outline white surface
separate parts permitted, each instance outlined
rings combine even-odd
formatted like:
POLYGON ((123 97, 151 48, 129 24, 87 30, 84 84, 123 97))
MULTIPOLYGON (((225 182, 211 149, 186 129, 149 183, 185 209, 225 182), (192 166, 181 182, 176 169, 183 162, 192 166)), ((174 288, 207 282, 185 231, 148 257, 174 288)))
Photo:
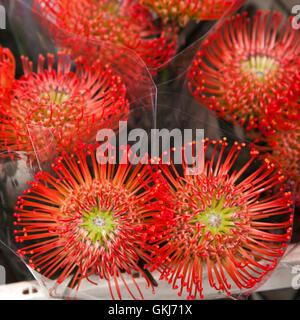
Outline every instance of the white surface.
MULTIPOLYGON (((293 283, 295 285, 297 278, 299 278, 299 288, 300 286, 300 246, 295 246, 291 245, 282 259, 280 263, 271 276, 258 291, 263 291, 287 288, 291 288, 293 283)), ((20 300, 53 299, 48 296, 45 290, 40 287, 37 281, 32 281, 28 282, 19 282, 0 286, 0 300, 20 300)), ((96 286, 87 285, 87 283, 83 283, 81 289, 82 295, 78 298, 89 299, 110 299, 110 298, 106 283, 105 281, 96 286)), ((151 294, 151 289, 143 291, 145 299, 171 300, 181 299, 166 281, 160 281, 155 295, 151 294)), ((209 290, 207 289, 205 297, 207 299, 211 299, 222 298, 223 296, 215 293, 214 289, 209 290)), ((141 277, 135 280, 140 284, 143 289, 144 281, 141 277)), ((123 297, 125 299, 131 299, 125 293, 123 297)), ((159 277, 155 276, 156 280, 159 277)))

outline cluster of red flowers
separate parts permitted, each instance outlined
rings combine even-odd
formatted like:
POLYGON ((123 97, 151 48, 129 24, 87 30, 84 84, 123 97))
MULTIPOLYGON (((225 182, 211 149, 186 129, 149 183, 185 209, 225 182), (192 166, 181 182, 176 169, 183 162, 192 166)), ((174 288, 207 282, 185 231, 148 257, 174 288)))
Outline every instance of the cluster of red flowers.
MULTIPOLYGON (((79 36, 78 41, 59 41, 60 46, 61 44, 71 47, 73 53, 77 52, 81 41, 91 41, 95 44, 101 42, 101 46, 106 43, 128 48, 132 50, 138 54, 150 69, 155 69, 167 61, 175 54, 177 46, 177 37, 176 30, 170 28, 166 28, 154 22, 150 11, 140 5, 137 0, 124 1, 112 0, 101 0, 97 1, 91 0, 35 0, 35 7, 37 11, 43 19, 42 23, 51 31, 51 23, 55 21, 55 28, 59 28, 60 32, 54 31, 52 35, 54 39, 62 37, 59 33, 64 32, 79 36)), ((83 48, 81 53, 90 51, 83 48)))
MULTIPOLYGON (((17 201, 14 214, 15 240, 21 248, 17 251, 32 269, 55 281, 54 289, 66 284, 77 292, 85 280, 96 285, 99 280, 106 280, 112 298, 123 298, 125 291, 132 299, 145 297, 133 273, 140 273, 154 293, 154 283, 147 273, 154 271, 160 273, 160 280, 167 280, 180 296, 186 293, 188 299, 203 298, 206 285, 226 294, 251 290, 276 267, 291 237, 293 218, 293 191, 286 178, 293 180, 300 195, 299 164, 299 133, 300 59, 299 32, 287 24, 281 27, 282 18, 279 14, 259 13, 252 20, 243 15, 230 19, 207 40, 194 59, 188 75, 190 91, 199 102, 227 120, 242 126, 265 143, 260 149, 269 153, 261 158, 257 150, 246 150, 246 144, 234 142, 231 146, 226 138, 219 141, 205 140, 196 153, 194 141, 182 148, 182 165, 177 168, 171 160, 167 165, 160 159, 151 159, 134 166, 130 146, 119 148, 124 151, 120 160, 114 146, 91 144, 100 128, 117 129, 119 121, 128 119, 130 106, 125 82, 102 57, 92 62, 81 55, 72 61, 79 51, 77 41, 66 41, 63 46, 73 52, 47 56, 47 67, 43 55, 38 57, 37 71, 33 72, 33 63, 22 56, 24 75, 19 79, 15 79, 15 61, 9 50, 0 47, 0 152, 30 152, 35 148, 46 144, 42 132, 35 137, 30 127, 46 128, 50 131, 59 155, 51 167, 52 172, 40 171, 17 201), (193 167, 189 168, 186 158, 186 148, 192 148, 197 157, 193 167)), ((66 34, 75 35, 87 41, 124 46, 136 52, 149 68, 154 70, 167 61, 175 54, 177 46, 176 29, 154 20, 150 8, 155 10, 165 21, 176 20, 185 25, 188 20, 218 19, 235 1, 225 0, 180 1, 176 0, 123 0, 34 0, 34 7, 42 19, 43 24, 52 31, 51 24, 66 34)), ((55 31, 53 35, 60 48, 64 41, 55 31)), ((48 153, 43 160, 53 160, 48 153)))
MULTIPOLYGON (((203 279, 206 266, 210 286, 230 295, 231 281, 239 288, 251 289, 269 272, 274 269, 290 238, 292 222, 292 207, 291 193, 285 190, 282 175, 268 159, 253 173, 246 172, 259 153, 252 151, 250 160, 237 172, 232 170, 244 145, 236 144, 229 149, 225 138, 223 141, 205 141, 204 153, 199 153, 199 165, 193 175, 180 176, 172 163, 168 165, 138 165, 133 169, 131 164, 120 164, 117 168, 110 162, 115 159, 114 148, 109 148, 105 161, 102 153, 98 154, 95 146, 89 146, 86 152, 83 145, 76 149, 73 155, 62 154, 53 166, 56 176, 41 171, 29 189, 19 198, 16 209, 16 241, 28 244, 18 252, 24 257, 28 258, 30 266, 50 278, 59 272, 55 282, 59 285, 70 276, 72 288, 78 289, 82 280, 95 281, 95 276, 107 280, 110 292, 113 298, 112 279, 120 299, 122 294, 117 280, 122 279, 124 287, 134 297, 121 271, 129 274, 142 298, 143 296, 132 275, 132 270, 138 271, 148 279, 138 263, 142 258, 151 269, 160 271, 162 279, 166 277, 176 290, 180 285, 180 296, 185 286, 190 298, 203 297, 203 279), (206 151, 213 144, 212 158, 207 159, 206 151), (275 216, 280 222, 273 222, 275 216)), ((184 162, 183 169, 187 169, 184 162)))

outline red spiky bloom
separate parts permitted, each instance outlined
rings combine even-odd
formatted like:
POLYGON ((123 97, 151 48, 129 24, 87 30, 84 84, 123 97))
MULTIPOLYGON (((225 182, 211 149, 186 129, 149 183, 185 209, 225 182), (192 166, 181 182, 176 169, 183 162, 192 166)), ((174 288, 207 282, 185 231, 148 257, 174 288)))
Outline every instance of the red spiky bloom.
MULTIPOLYGON (((199 153, 197 166, 194 166, 193 175, 180 175, 172 163, 168 165, 161 164, 160 169, 168 191, 165 197, 173 211, 173 218, 165 221, 167 233, 155 243, 161 247, 153 253, 153 268, 157 268, 162 274, 161 279, 165 278, 172 284, 174 289, 179 288, 179 296, 185 288, 189 298, 203 297, 203 291, 206 275, 210 286, 229 295, 235 286, 239 293, 251 289, 261 281, 267 273, 274 269, 285 250, 286 244, 290 239, 293 216, 292 209, 291 192, 284 188, 282 182, 284 178, 272 163, 266 159, 258 169, 251 169, 259 153, 252 151, 249 161, 244 164, 239 164, 244 144, 236 143, 230 148, 225 139, 220 141, 213 141, 205 140, 203 149, 199 153)), ((188 168, 184 161, 183 168, 186 173, 188 168)), ((186 155, 185 150, 183 160, 186 155)))
POLYGON ((2 48, 0 45, 0 91, 1 89, 0 95, 1 99, 3 99, 7 98, 8 92, 7 92, 11 87, 13 83, 15 76, 15 60, 13 55, 9 49, 7 48, 2 48))
MULTIPOLYGON (((170 28, 164 30, 162 26, 154 22, 151 13, 140 5, 137 0, 126 0, 122 1, 114 0, 51 0, 35 0, 35 8, 44 19, 43 23, 50 30, 52 29, 46 25, 50 22, 55 22, 55 26, 65 32, 80 36, 83 40, 102 41, 113 44, 124 46, 134 51, 141 57, 148 67, 152 69, 156 68, 168 60, 175 54, 177 45, 177 39, 176 32, 170 28)), ((65 45, 71 46, 73 53, 77 54, 79 43, 69 42, 65 39, 65 45)), ((53 38, 60 38, 59 34, 53 34, 53 38)), ((62 40, 59 45, 63 45, 62 40)))
POLYGON ((55 278, 57 286, 66 280, 70 278, 70 287, 79 290, 80 285, 84 279, 94 283, 98 277, 107 281, 110 293, 114 300, 114 294, 111 282, 115 283, 115 289, 119 298, 122 298, 119 281, 123 284, 133 298, 135 298, 135 290, 143 299, 143 295, 132 274, 133 271, 141 273, 147 281, 147 288, 150 284, 143 270, 138 264, 139 258, 149 262, 149 257, 145 251, 146 237, 152 234, 153 220, 160 212, 155 199, 156 187, 150 188, 149 184, 152 180, 148 166, 139 164, 134 168, 127 162, 122 161, 119 166, 114 165, 115 151, 113 147, 108 148, 107 156, 103 156, 96 145, 79 146, 71 156, 64 154, 56 160, 56 164, 52 166, 56 174, 54 175, 44 172, 38 173, 29 190, 25 191, 18 199, 15 215, 16 219, 16 241, 23 246, 19 251, 21 255, 29 260, 29 266, 49 278, 55 278), (123 275, 124 270, 129 275, 134 284, 133 289, 128 286, 123 275), (108 164, 103 160, 108 159, 108 164))
POLYGON ((293 29, 290 20, 282 24, 283 19, 280 13, 258 12, 252 21, 244 14, 228 20, 225 25, 210 37, 196 56, 192 64, 189 74, 189 88, 194 97, 203 105, 217 112, 217 114, 226 120, 239 124, 249 130, 258 130, 264 134, 272 133, 277 128, 288 129, 291 122, 300 117, 297 111, 298 107, 295 103, 300 93, 300 58, 299 31, 293 29))
POLYGON ((178 0, 140 0, 141 3, 146 5, 155 10, 165 21, 174 20, 179 21, 181 25, 185 25, 190 19, 195 20, 215 20, 220 18, 224 13, 234 2, 233 0, 184 0, 186 1, 178 0))
MULTIPOLYGON (((10 106, 0 105, 0 142, 2 150, 15 151, 32 151, 31 138, 27 126, 41 126, 49 129, 53 135, 57 149, 67 151, 72 149, 76 141, 90 142, 94 141, 98 130, 104 127, 113 129, 118 128, 118 120, 127 119, 129 111, 129 104, 125 97, 126 89, 120 77, 115 76, 109 66, 103 66, 98 62, 91 66, 81 59, 76 60, 76 71, 71 70, 71 59, 69 55, 58 53, 57 68, 54 68, 54 55, 48 54, 48 67, 44 67, 45 60, 43 56, 39 56, 37 72, 32 72, 32 63, 26 58, 22 57, 24 76, 14 82, 10 96, 10 106)), ((35 141, 38 146, 45 146, 45 137, 40 137, 41 142, 35 141)))

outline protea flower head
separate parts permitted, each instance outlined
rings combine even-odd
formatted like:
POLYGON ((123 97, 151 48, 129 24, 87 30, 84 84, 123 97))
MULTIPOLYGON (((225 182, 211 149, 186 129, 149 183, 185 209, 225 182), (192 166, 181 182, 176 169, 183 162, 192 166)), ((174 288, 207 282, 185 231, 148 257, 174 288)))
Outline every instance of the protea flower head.
MULTIPOLYGON (((107 43, 124 46, 134 51, 141 57, 148 67, 152 69, 156 68, 168 60, 174 55, 177 45, 177 39, 176 32, 170 28, 164 30, 162 25, 155 24, 151 13, 145 8, 141 6, 137 0, 126 0, 122 1, 116 0, 46 0, 35 0, 35 8, 44 19, 43 23, 47 26, 47 22, 54 21, 56 27, 65 32, 80 36, 83 40, 100 41, 107 43)), ((66 40, 64 44, 71 47, 73 53, 77 54, 79 44, 73 41, 70 43, 66 40)), ((59 38, 61 35, 53 34, 53 38, 59 38)))
POLYGON ((290 21, 282 22, 283 18, 280 13, 259 12, 252 20, 244 14, 228 20, 223 27, 214 33, 206 42, 196 56, 192 64, 189 74, 189 84, 190 90, 194 97, 203 105, 210 108, 226 120, 239 124, 249 130, 253 130, 266 135, 273 132, 279 128, 288 129, 292 121, 299 118, 296 102, 300 91, 300 58, 299 31, 292 28, 290 21))
POLYGON ((23 195, 17 199, 15 228, 16 240, 22 247, 18 252, 23 257, 29 259, 29 266, 49 278, 55 277, 57 287, 68 278, 70 287, 79 290, 82 280, 87 280, 93 283, 99 278, 107 281, 109 290, 114 300, 116 290, 118 298, 122 298, 119 281, 127 290, 134 299, 137 293, 143 298, 142 292, 135 280, 133 272, 139 272, 146 278, 148 287, 150 283, 139 263, 139 259, 150 261, 145 249, 146 239, 152 232, 153 220, 160 211, 155 200, 156 187, 150 188, 151 177, 147 165, 138 164, 134 169, 131 164, 124 162, 117 167, 112 160, 116 157, 115 150, 111 145, 108 149, 107 156, 103 156, 96 145, 83 146, 79 145, 70 156, 64 153, 58 158, 53 166, 55 174, 39 172, 31 186, 23 195), (129 276, 135 285, 133 289, 126 283, 124 272, 129 276), (115 283, 115 291, 111 285, 115 283))
MULTIPOLYGON (((90 142, 95 140, 96 132, 103 127, 113 129, 118 128, 118 120, 127 119, 129 111, 129 104, 125 97, 126 89, 120 78, 114 75, 109 67, 98 62, 91 66, 81 59, 76 61, 76 69, 73 73, 71 66, 71 59, 69 55, 59 53, 57 63, 57 68, 54 68, 54 55, 48 54, 48 67, 44 67, 45 60, 43 56, 39 56, 37 72, 32 72, 32 63, 26 58, 22 57, 24 72, 24 76, 14 82, 10 96, 10 106, 0 105, 0 141, 2 150, 15 151, 32 151, 31 138, 28 129, 28 125, 48 128, 52 133, 58 150, 72 150, 76 141, 90 142)), ((47 144, 40 136, 41 142, 35 141, 36 144, 43 145, 47 144)))
POLYGON ((165 21, 175 20, 179 21, 181 25, 185 25, 190 19, 195 20, 215 20, 220 18, 224 13, 235 1, 229 0, 166 0, 140 0, 142 4, 144 4, 155 10, 165 21))
POLYGON ((7 48, 2 48, 0 45, 0 87, 1 93, 0 91, 1 98, 7 96, 7 92, 11 87, 15 77, 15 60, 13 55, 9 49, 7 48))
MULTIPOLYGON (((155 242, 160 248, 153 253, 153 268, 160 270, 162 279, 166 278, 181 295, 185 289, 189 298, 203 297, 203 291, 206 274, 210 286, 230 296, 234 285, 239 292, 252 289, 261 281, 266 274, 275 268, 279 259, 283 254, 287 243, 290 239, 292 220, 293 222, 291 193, 288 188, 283 187, 284 178, 282 174, 271 161, 265 159, 261 166, 256 169, 252 168, 259 153, 253 150, 247 162, 238 166, 242 157, 241 151, 246 145, 237 143, 230 147, 225 138, 220 141, 205 140, 203 150, 198 156, 198 164, 194 169, 194 175, 180 174, 172 163, 168 165, 160 164, 164 187, 170 190, 165 194, 165 200, 173 211, 173 216, 165 221, 167 231, 163 237, 155 242)), ((188 172, 186 161, 183 165, 184 172, 188 172)))

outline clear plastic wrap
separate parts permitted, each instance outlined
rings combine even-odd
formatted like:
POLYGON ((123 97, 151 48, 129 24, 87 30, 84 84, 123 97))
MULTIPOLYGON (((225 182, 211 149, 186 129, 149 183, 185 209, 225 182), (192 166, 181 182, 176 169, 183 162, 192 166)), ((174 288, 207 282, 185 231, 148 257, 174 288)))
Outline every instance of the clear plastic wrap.
MULTIPOLYGON (((2 111, 2 144, 8 152, 2 152, 3 164, 3 173, 5 179, 12 166, 16 172, 25 172, 23 176, 14 176, 13 183, 20 185, 6 200, 8 185, 3 182, 3 212, 1 222, 4 232, 1 232, 1 242, 16 254, 17 248, 13 242, 13 202, 18 203, 18 198, 28 187, 27 183, 34 180, 34 176, 38 171, 53 172, 52 165, 56 157, 63 153, 70 154, 79 143, 93 144, 97 142, 102 143, 106 138, 121 133, 127 137, 127 131, 139 127, 147 131, 155 126, 156 98, 157 91, 150 73, 142 59, 131 49, 105 42, 82 39, 74 35, 65 33, 50 22, 48 27, 59 35, 59 41, 76 44, 76 53, 64 52, 45 34, 46 30, 38 25, 42 20, 32 8, 32 1, 16 1, 7 3, 9 19, 16 38, 19 50, 22 55, 23 75, 15 81, 11 96, 10 108, 2 111), (5 211, 7 201, 9 201, 9 215, 5 211), (23 156, 17 161, 19 152, 23 156), (11 213, 10 220, 6 219, 11 213), (32 169, 32 162, 36 166, 32 169)), ((81 298, 86 297, 82 290, 68 293, 68 286, 63 284, 56 291, 57 283, 44 277, 30 267, 30 260, 23 260, 34 276, 50 295, 68 298, 74 297, 81 298)), ((105 297, 110 296, 105 280, 101 290, 86 295, 90 298, 105 297)), ((22 264, 17 264, 16 273, 23 274, 22 264)), ((84 286, 87 291, 95 286, 88 281, 84 286)))
MULTIPOLYGON (((3 229, 1 241, 12 250, 19 253, 33 275, 44 289, 46 294, 60 298, 95 299, 110 299, 110 292, 106 280, 100 279, 96 274, 92 274, 86 279, 82 279, 79 290, 69 287, 72 280, 71 275, 62 282, 59 280, 63 271, 59 270, 49 277, 44 275, 37 267, 32 267, 34 256, 38 257, 38 250, 30 254, 30 249, 24 249, 28 244, 28 240, 23 244, 22 238, 26 239, 26 230, 21 227, 26 225, 28 234, 36 234, 30 230, 34 224, 29 228, 24 211, 30 213, 31 209, 27 204, 22 207, 20 195, 25 199, 27 194, 23 192, 29 188, 27 183, 34 180, 34 175, 41 170, 49 173, 55 177, 59 171, 54 172, 50 162, 44 160, 41 164, 37 159, 45 156, 45 150, 35 147, 35 153, 29 157, 23 155, 19 158, 18 152, 14 158, 6 156, 4 172, 8 176, 12 176, 14 181, 9 183, 13 186, 17 186, 12 193, 8 184, 3 184, 3 198, 7 200, 4 205, 1 225, 3 229), (14 243, 15 236, 20 240, 14 243), (9 210, 5 208, 9 206, 9 210)), ((282 233, 281 250, 273 252, 274 257, 266 255, 266 261, 264 255, 257 255, 256 265, 261 264, 267 268, 259 277, 254 273, 257 278, 256 283, 251 283, 251 288, 243 289, 234 286, 230 287, 230 296, 236 298, 244 298, 262 285, 270 276, 282 257, 289 242, 291 222, 290 222, 293 206, 278 209, 278 214, 261 220, 272 224, 275 228, 267 228, 274 239, 274 244, 278 243, 276 237, 280 238, 282 233), (283 223, 282 227, 278 228, 276 223, 283 223)), ((167 128, 171 130, 184 125, 184 128, 205 129, 205 136, 217 141, 226 136, 229 145, 234 145, 234 141, 238 140, 232 133, 211 124, 204 118, 196 118, 173 108, 172 115, 174 128, 170 126, 170 122, 164 123, 162 118, 158 123, 158 128, 167 128)), ((154 296, 151 289, 143 290, 148 282, 138 273, 133 277, 143 293, 143 297, 147 299, 158 299, 162 298, 177 299, 177 292, 166 280, 160 280, 160 273, 151 270, 147 277, 159 285, 155 289, 154 296)), ((122 299, 131 299, 127 286, 133 291, 137 288, 130 276, 123 274, 124 282, 119 283, 119 289, 112 282, 111 289, 115 296, 120 289, 122 299)), ((206 266, 202 273, 204 298, 228 297, 211 286, 206 266)), ((250 152, 246 147, 239 155, 231 170, 233 172, 241 170, 242 166, 250 160, 250 152)), ((244 174, 245 178, 260 168, 264 162, 257 158, 244 174)), ((265 197, 271 197, 272 192, 278 192, 277 188, 281 188, 282 193, 292 191, 289 187, 278 182, 275 187, 266 192, 265 197)), ((45 210, 41 205, 41 199, 37 198, 32 203, 42 214, 45 210)), ((212 156, 213 146, 207 153, 207 161, 212 156)), ((191 295, 185 292, 179 297, 183 300, 191 295)), ((39 237, 35 241, 33 236, 32 243, 39 243, 39 237)), ((272 240, 267 240, 268 244, 272 246, 272 240)), ((169 108, 159 106, 168 112, 169 108)), ((35 135, 34 131, 31 131, 31 136, 35 135)), ((239 138, 240 142, 245 140, 239 138)), ((31 188, 35 189, 32 183, 31 188)), ((39 135, 42 133, 40 128, 39 135)))
MULTIPOLYGON (((170 130, 178 128, 182 130, 187 128, 194 129, 204 129, 205 138, 217 141, 226 137, 229 144, 233 145, 236 140, 239 143, 245 143, 249 148, 241 155, 238 163, 236 163, 236 170, 245 161, 250 158, 250 151, 252 147, 257 147, 262 155, 253 163, 252 170, 259 168, 264 161, 264 157, 269 157, 265 148, 257 146, 255 141, 256 135, 250 134, 239 125, 235 125, 220 118, 215 112, 210 110, 209 105, 205 106, 194 98, 189 86, 191 74, 189 74, 192 67, 192 62, 197 53, 203 49, 202 45, 206 40, 206 45, 213 41, 213 46, 207 49, 206 55, 204 55, 202 66, 206 63, 207 73, 213 70, 212 77, 217 77, 215 69, 208 57, 211 53, 212 61, 216 54, 222 57, 223 52, 216 44, 222 43, 221 38, 214 36, 214 32, 223 27, 222 21, 219 21, 215 28, 212 28, 206 37, 194 44, 180 55, 174 58, 173 63, 169 64, 170 69, 166 68, 163 72, 169 72, 173 75, 171 81, 165 81, 166 77, 162 79, 158 86, 158 114, 157 127, 161 129, 166 128, 170 130)), ((239 299, 245 298, 254 291, 259 289, 272 275, 273 270, 270 270, 251 288, 241 290, 235 286, 232 287, 232 296, 239 299)), ((283 189, 291 193, 291 209, 295 210, 295 201, 297 198, 297 192, 295 185, 292 181, 295 177, 291 179, 288 172, 284 171, 286 181, 283 185, 283 189)), ((199 76, 198 91, 204 92, 203 88, 208 84, 206 97, 211 97, 214 91, 223 90, 216 86, 212 79, 199 76)), ((299 50, 296 40, 295 47, 290 46, 291 54, 285 62, 294 66, 299 50)), ((282 36, 298 39, 297 31, 294 31, 286 24, 288 32, 279 34, 282 36)), ((205 299, 205 294, 210 297, 215 297, 215 295, 211 295, 211 289, 208 283, 208 276, 206 272, 205 280, 207 285, 203 287, 203 293, 205 299)), ((293 250, 292 246, 286 247, 284 243, 282 251, 277 260, 276 265, 280 262, 283 255, 288 253, 293 250)), ((224 36, 225 42, 231 42, 234 38, 228 29, 219 33, 224 36)), ((232 93, 242 99, 243 90, 237 90, 232 93)), ((283 262, 287 274, 292 272, 291 266, 283 262)), ((277 20, 280 20, 280 16, 275 14, 272 23, 277 20)), ((238 25, 236 29, 231 29, 232 33, 239 34, 238 25)), ((295 150, 290 152, 291 157, 295 155, 298 149, 294 147, 295 150)), ((270 161, 274 161, 280 171, 280 165, 271 157, 270 161)), ((286 242, 286 246, 290 243, 291 233, 286 242)), ((278 41, 278 47, 287 43, 278 41)), ((270 218, 270 223, 276 223, 276 219, 270 218)), ((265 25, 269 26, 268 32, 274 29, 270 27, 271 23, 265 25)), ((298 136, 291 128, 291 135, 298 136)), ((236 38, 241 41, 245 40, 245 37, 236 38)), ((258 34, 257 39, 257 47, 260 43, 258 34)), ((294 160, 293 165, 297 166, 297 160, 294 160)), ((256 26, 260 26, 256 19, 256 26)), ((291 112, 289 116, 295 116, 291 112)), ((176 283, 180 286, 180 280, 176 283)), ((259 17, 264 16, 261 12, 259 17)), ((284 163, 287 157, 283 158, 284 163)), ((234 105, 238 109, 238 104, 234 105)), ((291 120, 289 124, 294 124, 291 120)), ((289 226, 293 228, 293 223, 289 226)), ((275 113, 270 112, 271 116, 275 113)), ((221 62, 219 67, 222 68, 221 62)), ((278 232, 273 230, 275 234, 278 232)), ((226 52, 224 57, 227 57, 226 52)), ((296 215, 295 220, 298 220, 296 215)))
MULTIPOLYGON (((61 183, 65 183, 65 189, 78 179, 78 188, 85 189, 89 184, 89 178, 97 176, 96 169, 103 175, 103 170, 97 169, 96 158, 91 158, 90 154, 99 150, 97 149, 84 153, 87 157, 79 159, 81 148, 89 148, 98 141, 100 146, 105 146, 104 142, 106 137, 116 142, 115 148, 121 144, 123 138, 128 136, 128 130, 136 124, 136 118, 131 119, 130 114, 127 120, 132 121, 133 125, 125 121, 121 122, 117 131, 101 126, 94 136, 87 141, 78 141, 78 145, 74 140, 73 150, 62 151, 56 144, 56 140, 51 128, 45 128, 35 125, 28 125, 27 128, 32 150, 25 152, 11 151, 1 155, 3 166, 3 179, 1 183, 3 203, 1 203, 1 243, 12 251, 8 253, 9 262, 16 261, 14 271, 19 274, 24 273, 25 265, 47 294, 53 297, 68 299, 109 299, 113 296, 125 299, 130 299, 134 297, 144 297, 146 292, 152 297, 152 289, 147 290, 143 288, 150 285, 147 273, 145 277, 141 277, 143 268, 130 260, 137 257, 129 259, 128 263, 133 269, 130 274, 127 267, 125 274, 110 277, 111 284, 100 276, 94 271, 88 271, 90 276, 76 279, 76 273, 64 278, 64 267, 49 275, 44 275, 45 269, 41 267, 39 261, 35 261, 34 256, 39 255, 39 245, 42 255, 36 260, 43 260, 43 247, 44 241, 43 236, 55 238, 53 222, 50 215, 45 219, 44 212, 55 212, 57 196, 51 197, 61 190, 61 183), (38 191, 34 193, 40 177, 46 177, 43 183, 46 188, 50 187, 45 193, 38 191), (86 177, 86 185, 81 182, 81 174, 86 177), (35 229, 35 224, 40 221, 44 221, 39 228, 35 229), (74 167, 78 162, 78 170, 70 165, 74 160, 74 167), (64 170, 60 169, 63 162, 66 166, 64 170), (42 229, 42 236, 35 238, 42 229), (51 175, 54 180, 46 180, 51 175), (76 281, 75 289, 72 280, 76 281), (49 227, 43 228, 49 222, 49 227), (20 264, 20 257, 24 264, 20 264), (56 187, 58 191, 52 191, 56 187), (25 239, 29 234, 29 240, 25 239), (13 255, 18 254, 19 258, 13 255), (74 158, 70 155, 74 153, 74 158), (32 246, 30 250, 26 248, 32 246)), ((107 167, 107 184, 102 185, 106 192, 120 192, 115 194, 111 201, 124 197, 127 205, 134 205, 135 198, 117 185, 116 189, 105 190, 115 180, 109 179, 113 174, 115 165, 107 167)), ((124 180, 130 171, 130 165, 127 169, 117 163, 117 167, 121 169, 115 173, 117 179, 124 180)), ((140 189, 139 175, 144 176, 143 170, 136 170, 135 188, 140 189)), ((68 228, 68 221, 57 219, 58 232, 63 225, 68 228)), ((130 227, 127 234, 123 235, 123 241, 133 238, 130 227)), ((66 262, 71 256, 67 245, 62 252, 67 252, 66 262)), ((49 248, 49 256, 45 254, 45 259, 51 257, 54 248, 49 248)), ((72 202, 72 194, 65 193, 66 198, 72 202)), ((97 188, 102 179, 98 180, 91 186, 97 188)), ((89 196, 85 201, 82 194, 78 200, 91 202, 89 196)), ((135 223, 137 235, 139 230, 139 223, 135 223)), ((148 119, 149 128, 153 127, 153 123, 148 119)), ((146 129, 142 132, 147 136, 147 126, 143 124, 146 129)), ((53 261, 52 265, 55 270, 56 261, 53 261)), ((78 189, 73 186, 75 195, 78 189)), ((121 262, 125 253, 121 253, 121 262)), ((57 248, 61 247, 58 239, 57 248)), ((146 114, 149 109, 145 109, 144 114, 146 114)), ((109 156, 109 163, 113 157, 109 156)), ((125 260, 120 264, 125 265, 125 260)), ((88 258, 93 256, 88 254, 88 258)), ((51 258, 49 262, 51 267, 51 258)))
MULTIPOLYGON (((37 149, 30 152, 19 151, 11 152, 4 152, 0 153, 1 173, 1 189, 0 193, 1 197, 0 210, 0 233, 1 251, 2 259, 4 259, 8 279, 16 281, 32 280, 30 273, 25 266, 25 262, 18 254, 18 249, 14 237, 14 232, 13 232, 15 220, 14 213, 18 198, 28 187, 28 182, 34 179, 35 174, 42 169, 41 164, 45 164, 45 157, 50 159, 54 157, 55 149, 51 149, 51 145, 53 148, 53 141, 51 138, 51 132, 46 128, 39 127, 38 131, 39 135, 43 135, 44 139, 47 143, 47 148, 37 150, 37 149)), ((34 132, 30 132, 34 135, 34 132)))

